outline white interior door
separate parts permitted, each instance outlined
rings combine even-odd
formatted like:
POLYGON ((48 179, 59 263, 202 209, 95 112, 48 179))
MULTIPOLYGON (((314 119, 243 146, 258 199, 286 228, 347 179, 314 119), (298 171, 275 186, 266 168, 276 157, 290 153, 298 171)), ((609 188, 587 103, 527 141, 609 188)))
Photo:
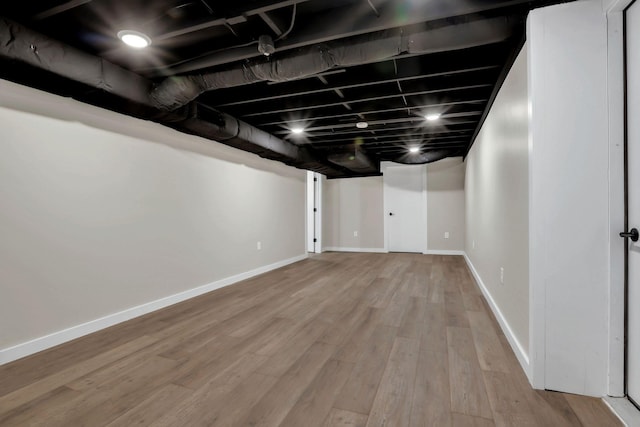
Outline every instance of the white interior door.
POLYGON ((390 252, 424 252, 426 245, 426 218, 425 173, 424 166, 403 166, 390 166, 385 168, 383 173, 386 213, 387 247, 390 252))
MULTIPOLYGON (((628 207, 628 229, 640 229, 640 57, 640 2, 635 1, 626 11, 626 44, 627 66, 627 143, 628 175, 627 181, 628 207)), ((628 313, 627 336, 627 394, 636 404, 640 404, 640 240, 634 242, 632 238, 628 238, 628 294, 627 307, 628 313)))

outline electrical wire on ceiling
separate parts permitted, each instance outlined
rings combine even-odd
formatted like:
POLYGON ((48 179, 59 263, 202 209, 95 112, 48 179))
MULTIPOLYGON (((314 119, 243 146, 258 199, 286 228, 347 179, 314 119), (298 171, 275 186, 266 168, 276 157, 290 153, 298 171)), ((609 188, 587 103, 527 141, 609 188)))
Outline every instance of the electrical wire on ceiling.
POLYGON ((210 15, 213 15, 214 13, 213 9, 210 6, 205 0, 201 0, 202 5, 207 9, 210 15))
MULTIPOLYGON (((142 72, 165 70, 174 67, 205 57, 230 50, 240 48, 247 47, 258 43, 258 40, 253 40, 246 43, 208 51, 197 56, 161 66, 159 67, 153 67, 137 68, 133 71, 142 72)), ((297 11, 297 4, 293 3, 293 7, 292 16, 289 28, 282 34, 274 41, 279 41, 289 35, 295 26, 297 11)), ((238 34, 227 24, 224 25, 238 38, 238 34)))
POLYGON ((367 0, 369 5, 372 9, 374 13, 378 18, 380 17, 380 13, 379 12, 375 6, 372 2, 371 0, 367 0))
POLYGON ((293 9, 291 21, 290 25, 287 31, 278 37, 275 41, 278 41, 288 36, 291 31, 293 30, 295 23, 297 12, 297 3, 293 3, 293 9))

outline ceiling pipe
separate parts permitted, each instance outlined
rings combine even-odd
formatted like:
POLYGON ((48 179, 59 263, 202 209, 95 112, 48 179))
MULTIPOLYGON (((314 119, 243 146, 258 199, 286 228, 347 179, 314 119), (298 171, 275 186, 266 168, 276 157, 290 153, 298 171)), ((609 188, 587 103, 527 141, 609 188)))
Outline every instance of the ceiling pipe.
POLYGON ((151 93, 152 102, 160 109, 171 111, 187 104, 206 91, 245 85, 263 81, 282 82, 308 77, 338 67, 345 67, 364 64, 389 59, 401 54, 426 54, 473 47, 504 41, 510 37, 519 21, 511 17, 499 17, 460 23, 433 29, 428 29, 405 34, 402 29, 385 30, 341 40, 315 45, 276 57, 252 59, 240 64, 207 73, 167 77, 151 93))
POLYGON ((152 105, 149 95, 152 86, 151 82, 139 75, 126 70, 99 57, 93 56, 43 35, 7 19, 0 17, 0 56, 7 59, 19 61, 40 69, 44 70, 110 93, 140 104, 152 105))
POLYGON ((461 156, 463 154, 463 150, 457 149, 435 149, 413 154, 406 154, 392 160, 397 163, 412 165, 415 164, 423 164, 430 163, 449 157, 461 156))
MULTIPOLYGON (((334 166, 325 159, 319 157, 306 148, 278 138, 225 113, 201 108, 195 103, 169 112, 157 109, 149 95, 153 84, 143 77, 98 57, 91 55, 38 33, 0 16, 0 59, 5 67, 0 67, 0 77, 9 74, 9 67, 14 75, 16 68, 28 70, 19 80, 38 88, 46 87, 50 91, 86 100, 87 87, 130 102, 120 103, 114 110, 137 117, 155 121, 180 131, 196 135, 297 167, 312 170, 333 177, 349 176, 351 172, 334 166), (84 85, 84 89, 78 89, 79 85, 57 86, 52 88, 47 82, 52 73, 72 82, 84 85), (39 72, 32 78, 34 68, 39 72)), ((106 97, 97 96, 103 103, 96 103, 94 93, 92 102, 104 107, 106 97)), ((380 170, 372 169, 367 174, 378 174, 380 170)))
POLYGON ((357 172, 366 173, 373 169, 379 169, 379 165, 375 164, 367 155, 358 149, 353 150, 355 151, 331 154, 327 157, 330 162, 357 172))

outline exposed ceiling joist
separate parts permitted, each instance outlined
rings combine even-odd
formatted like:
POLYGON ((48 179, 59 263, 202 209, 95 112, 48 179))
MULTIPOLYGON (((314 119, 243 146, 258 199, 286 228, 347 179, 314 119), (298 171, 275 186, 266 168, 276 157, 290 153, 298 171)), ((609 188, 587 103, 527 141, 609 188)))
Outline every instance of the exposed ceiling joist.
POLYGON ((79 7, 92 1, 93 0, 72 0, 48 9, 35 15, 34 20, 41 20, 49 18, 61 13, 63 13, 72 9, 79 7))
MULTIPOLYGON (((277 25, 266 14, 271 11, 298 4, 310 0, 290 0, 273 2, 261 0, 252 3, 251 8, 235 8, 231 16, 220 17, 212 19, 204 19, 200 23, 176 29, 172 31, 157 35, 154 39, 161 40, 165 40, 176 37, 186 35, 218 26, 224 25, 227 23, 232 25, 245 22, 249 16, 259 15, 264 20, 265 18, 271 21, 273 25, 277 25)), ((270 27, 269 22, 265 21, 270 27)), ((256 55, 254 50, 254 57, 256 55)))
MULTIPOLYGON (((476 0, 458 1, 441 0, 424 2, 404 2, 405 9, 400 14, 396 4, 390 2, 380 9, 380 17, 372 16, 368 13, 369 6, 364 2, 351 4, 342 11, 337 22, 335 12, 331 10, 315 15, 313 21, 306 25, 303 33, 289 37, 278 44, 275 49, 280 52, 369 33, 414 25, 446 19, 450 20, 506 7, 511 7, 526 4, 529 0, 518 0, 491 2, 476 0), (325 25, 330 21, 332 25, 325 25)), ((224 51, 210 56, 204 56, 171 68, 172 73, 179 74, 253 58, 260 56, 253 47, 242 46, 224 51)), ((202 26, 194 26, 194 31, 203 29, 202 26)), ((172 35, 186 34, 175 31, 172 35)))
POLYGON ((157 121, 182 132, 196 134, 297 167, 310 169, 334 178, 379 174, 378 163, 384 160, 412 164, 434 161, 444 157, 464 155, 474 140, 519 49, 528 10, 565 0, 220 0, 215 2, 204 0, 48 0, 44 2, 0 2, 0 14, 24 26, 6 36, 0 28, 0 77, 143 118, 157 121), (137 21, 153 43, 147 50, 130 50, 116 36, 124 25, 133 30, 137 21), (257 49, 260 36, 272 36, 276 51, 266 58, 257 49), (408 147, 420 149, 410 154, 408 147))
POLYGON ((307 90, 306 89, 298 90, 291 89, 280 91, 273 95, 267 96, 258 96, 254 98, 242 99, 232 102, 220 102, 218 105, 222 107, 234 106, 246 104, 254 104, 265 101, 271 101, 285 98, 312 95, 333 91, 342 91, 348 89, 361 88, 371 86, 382 85, 387 83, 427 79, 432 77, 449 76, 458 74, 471 73, 481 71, 494 70, 499 67, 496 65, 489 65, 463 69, 458 69, 433 73, 426 73, 418 75, 412 74, 394 79, 368 79, 370 78, 359 79, 357 83, 346 84, 342 82, 335 84, 326 83, 327 86, 323 88, 307 90))

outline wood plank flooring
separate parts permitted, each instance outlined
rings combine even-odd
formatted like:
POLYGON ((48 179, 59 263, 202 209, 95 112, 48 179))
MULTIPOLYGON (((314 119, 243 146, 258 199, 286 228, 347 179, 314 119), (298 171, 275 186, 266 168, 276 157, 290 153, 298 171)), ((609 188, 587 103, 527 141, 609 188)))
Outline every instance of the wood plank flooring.
POLYGON ((245 426, 358 427, 569 426, 622 426, 600 399, 532 390, 507 342, 460 257, 393 254, 326 253, 219 290, 0 367, 0 426, 245 426))

